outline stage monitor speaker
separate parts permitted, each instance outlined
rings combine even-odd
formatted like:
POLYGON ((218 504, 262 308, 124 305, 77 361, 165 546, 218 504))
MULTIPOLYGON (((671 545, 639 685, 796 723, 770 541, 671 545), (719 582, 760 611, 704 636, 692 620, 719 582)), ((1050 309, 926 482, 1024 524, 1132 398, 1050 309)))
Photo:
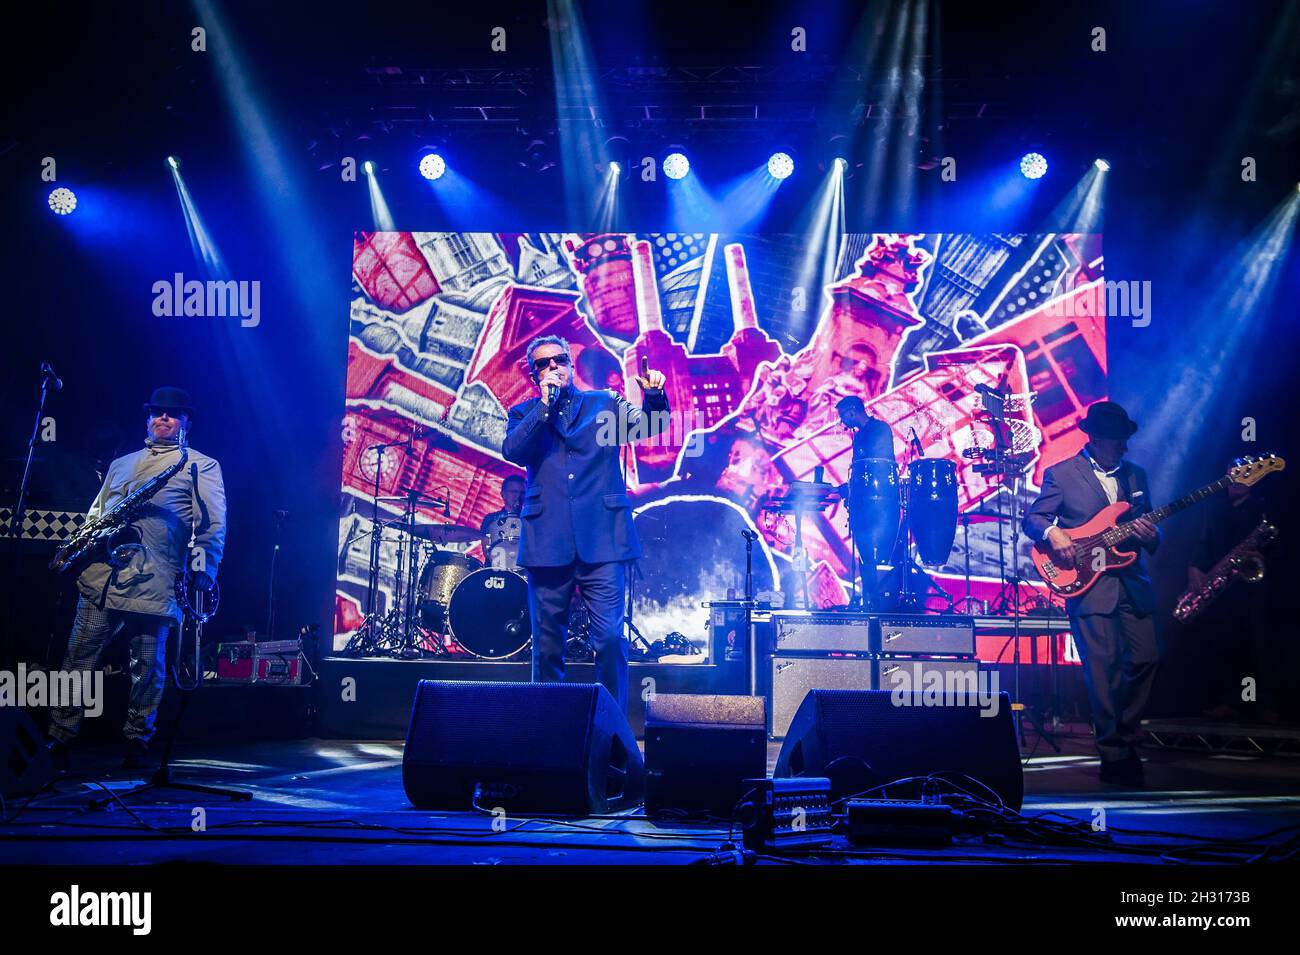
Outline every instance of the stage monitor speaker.
POLYGON ((403 755, 403 783, 408 798, 417 808, 467 810, 476 802, 483 809, 501 808, 520 812, 586 815, 638 805, 644 792, 644 764, 628 721, 606 689, 598 684, 522 683, 421 680, 417 687, 403 755))
POLYGON ((52 755, 45 748, 45 738, 28 712, 21 706, 0 706, 0 793, 7 797, 36 793, 55 777, 52 755))
MULTIPOLYGON (((992 700, 996 715, 984 715, 973 697, 968 705, 923 705, 923 696, 908 697, 914 705, 899 705, 889 690, 813 690, 809 691, 792 720, 776 764, 774 777, 830 777, 835 800, 904 778, 939 775, 994 803, 998 800, 980 788, 979 783, 996 793, 1005 805, 1018 811, 1023 801, 1023 778, 1008 694, 999 692, 992 700)), ((910 791, 905 787, 891 787, 889 795, 899 799, 910 791)))
POLYGON ((765 701, 763 697, 656 693, 647 703, 645 733, 646 789, 646 815, 655 816, 666 811, 678 811, 730 820, 746 790, 741 781, 766 776, 766 754, 765 701))

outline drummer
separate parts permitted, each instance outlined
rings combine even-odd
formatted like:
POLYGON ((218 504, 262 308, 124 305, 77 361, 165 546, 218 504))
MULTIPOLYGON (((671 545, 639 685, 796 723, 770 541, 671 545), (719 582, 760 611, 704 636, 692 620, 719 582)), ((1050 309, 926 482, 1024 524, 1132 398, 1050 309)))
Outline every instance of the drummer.
MULTIPOLYGON (((840 490, 850 502, 850 526, 856 545, 864 598, 864 610, 883 610, 876 564, 889 562, 890 557, 887 541, 897 529, 898 516, 896 504, 891 514, 873 513, 881 507, 881 502, 872 502, 853 509, 854 490, 846 486, 840 490)), ((895 465, 893 434, 888 425, 867 413, 864 401, 859 397, 850 395, 842 398, 835 406, 844 426, 854 432, 852 444, 852 462, 856 465, 874 459, 895 465)))
POLYGON ((504 508, 485 516, 480 526, 485 561, 488 566, 498 569, 517 569, 517 555, 520 533, 519 517, 525 485, 524 477, 512 473, 501 482, 500 493, 504 508))

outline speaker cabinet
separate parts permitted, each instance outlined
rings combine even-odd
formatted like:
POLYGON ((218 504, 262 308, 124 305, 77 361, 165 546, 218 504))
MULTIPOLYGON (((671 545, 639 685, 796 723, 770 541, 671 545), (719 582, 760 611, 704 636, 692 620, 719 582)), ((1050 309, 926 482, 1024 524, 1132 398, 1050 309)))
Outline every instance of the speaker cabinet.
POLYGON ((403 755, 403 783, 408 798, 417 808, 467 810, 474 805, 522 812, 585 815, 639 805, 644 791, 644 762, 626 718, 605 688, 597 684, 462 682, 421 680, 417 687, 403 755))
POLYGON ((45 745, 45 738, 28 712, 22 706, 0 706, 0 794, 9 797, 37 792, 55 776, 53 760, 45 745))
POLYGON ((761 697, 671 694, 657 694, 648 701, 645 726, 646 812, 651 817, 672 810, 729 820, 746 789, 741 781, 766 776, 765 700, 761 697))
MULTIPOLYGON (((1006 806, 1019 810, 1023 800, 1023 779, 1009 696, 1002 692, 992 698, 988 716, 976 705, 925 705, 922 696, 904 697, 911 705, 901 705, 890 690, 809 690, 790 724, 774 772, 774 777, 829 777, 832 781, 832 799, 838 799, 907 777, 941 776, 992 801, 997 801, 964 776, 972 777, 997 794, 1006 806)), ((898 798, 920 791, 919 786, 891 788, 889 795, 898 798)))

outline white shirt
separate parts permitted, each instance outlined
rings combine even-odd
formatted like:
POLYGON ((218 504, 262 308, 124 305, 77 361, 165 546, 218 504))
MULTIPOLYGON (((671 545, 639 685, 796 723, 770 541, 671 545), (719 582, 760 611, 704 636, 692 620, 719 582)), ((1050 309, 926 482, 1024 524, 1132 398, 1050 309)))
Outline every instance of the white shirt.
POLYGON ((1091 465, 1095 476, 1099 482, 1110 504, 1116 503, 1119 497, 1119 491, 1118 480, 1116 476, 1122 466, 1122 462, 1114 468, 1109 470, 1104 470, 1094 458, 1085 450, 1084 454, 1091 465))

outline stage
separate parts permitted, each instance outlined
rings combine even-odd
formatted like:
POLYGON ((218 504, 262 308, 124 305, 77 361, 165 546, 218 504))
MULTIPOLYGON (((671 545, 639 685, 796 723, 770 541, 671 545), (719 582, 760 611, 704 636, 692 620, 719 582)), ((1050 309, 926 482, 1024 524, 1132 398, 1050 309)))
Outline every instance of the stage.
POLYGON ((1044 947, 1101 928, 1265 926, 1296 909, 1285 874, 1300 858, 1300 661, 1296 492, 1300 270, 1300 3, 988 4, 941 0, 764 4, 510 0, 471 4, 146 3, 127 8, 33 5, 12 42, 14 119, 1 147, 9 320, 0 372, 0 866, 0 919, 16 933, 105 925, 127 934, 266 947, 277 930, 302 952, 355 928, 367 944, 527 943, 693 945, 781 926, 810 946, 846 921, 876 944, 1044 947), (679 867, 818 868, 816 881, 689 885, 679 867), (586 866, 643 866, 616 884, 586 866))
MULTIPOLYGON (((255 865, 407 865, 704 864, 730 840, 725 826, 647 819, 639 810, 596 818, 551 819, 508 817, 503 827, 488 814, 416 811, 406 799, 401 782, 401 741, 313 740, 179 745, 173 765, 176 779, 244 789, 253 799, 244 803, 168 790, 114 802, 105 810, 87 811, 87 802, 113 793, 119 797, 142 777, 119 769, 116 750, 96 749, 77 754, 70 773, 53 790, 30 800, 11 800, 0 833, 0 864, 107 865, 180 862, 255 865), (195 831, 197 804, 203 807, 205 829, 195 831)), ((759 857, 757 864, 976 864, 998 866, 1059 863, 1161 865, 1181 863, 1236 863, 1273 858, 1300 833, 1300 760, 1184 753, 1149 748, 1145 754, 1146 788, 1135 790, 1098 783, 1096 758, 1080 726, 1073 726, 1058 756, 1042 745, 1024 763, 1026 797, 1021 815, 1081 823, 1088 829, 1087 844, 1057 845, 1012 838, 968 839, 941 849, 856 845, 838 835, 830 848, 759 857)), ((780 744, 770 743, 769 772, 780 744)))

